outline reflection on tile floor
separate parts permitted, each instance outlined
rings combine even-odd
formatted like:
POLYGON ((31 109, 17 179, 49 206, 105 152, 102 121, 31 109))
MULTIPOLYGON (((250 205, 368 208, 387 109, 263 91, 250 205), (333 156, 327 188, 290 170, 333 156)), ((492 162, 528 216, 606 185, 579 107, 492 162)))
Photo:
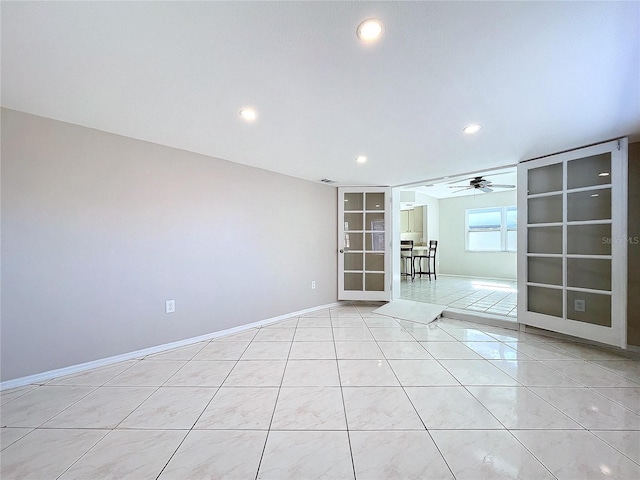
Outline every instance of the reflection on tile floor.
POLYGON ((464 479, 529 478, 533 479, 640 478, 640 363, 605 350, 556 339, 444 318, 426 325, 374 315, 372 304, 352 304, 316 312, 237 334, 54 380, 1 392, 1 479, 92 479, 96 478, 167 479, 227 478, 232 479, 464 479))
POLYGON ((509 280, 473 278, 439 275, 437 279, 425 277, 416 277, 413 281, 409 278, 402 276, 401 285, 401 299, 430 303, 441 305, 446 305, 451 308, 468 310, 516 318, 517 294, 517 282, 509 280))

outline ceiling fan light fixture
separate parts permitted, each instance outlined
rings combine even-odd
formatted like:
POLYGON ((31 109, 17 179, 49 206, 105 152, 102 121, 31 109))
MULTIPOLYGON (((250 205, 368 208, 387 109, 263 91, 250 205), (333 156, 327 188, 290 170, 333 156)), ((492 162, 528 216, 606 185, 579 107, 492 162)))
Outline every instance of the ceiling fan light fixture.
POLYGON ((466 134, 473 134, 478 132, 481 128, 481 126, 477 124, 470 124, 463 128, 463 132, 466 134))
POLYGON ((373 42, 377 40, 381 37, 383 29, 380 20, 376 19, 368 19, 359 24, 357 30, 357 37, 364 42, 373 42))

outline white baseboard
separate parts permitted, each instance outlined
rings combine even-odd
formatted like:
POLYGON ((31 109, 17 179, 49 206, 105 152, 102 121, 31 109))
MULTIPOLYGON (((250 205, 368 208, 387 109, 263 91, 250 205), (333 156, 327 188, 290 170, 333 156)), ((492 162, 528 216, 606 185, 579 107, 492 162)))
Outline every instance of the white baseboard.
POLYGON ((350 302, 340 301, 290 313, 219 331, 178 341, 156 346, 84 363, 5 381, 0 383, 0 391, 32 384, 42 383, 51 379, 81 372, 92 369, 106 366, 123 361, 139 358, 195 343, 225 336, 262 326, 296 316, 303 315, 327 308, 343 305, 350 302))
POLYGON ((438 275, 445 277, 458 277, 468 279, 488 280, 501 281, 516 282, 517 278, 492 277, 478 276, 460 275, 454 274, 438 273, 438 275))

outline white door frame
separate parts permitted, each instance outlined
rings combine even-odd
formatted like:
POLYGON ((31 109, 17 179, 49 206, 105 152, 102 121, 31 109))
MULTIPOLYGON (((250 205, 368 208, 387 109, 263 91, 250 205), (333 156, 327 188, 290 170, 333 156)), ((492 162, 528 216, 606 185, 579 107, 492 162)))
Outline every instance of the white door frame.
POLYGON ((391 189, 391 210, 392 214, 391 219, 391 265, 392 283, 391 300, 398 300, 401 296, 401 275, 400 252, 400 233, 401 229, 400 214, 401 203, 400 196, 401 187, 395 187, 391 189))

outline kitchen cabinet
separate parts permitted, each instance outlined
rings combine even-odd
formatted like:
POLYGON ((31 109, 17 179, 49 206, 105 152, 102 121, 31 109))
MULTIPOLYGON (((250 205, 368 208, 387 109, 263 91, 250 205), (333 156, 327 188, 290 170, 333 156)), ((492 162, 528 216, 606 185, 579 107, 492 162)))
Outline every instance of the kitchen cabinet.
POLYGON ((422 234, 423 230, 423 206, 418 206, 420 207, 416 207, 413 211, 414 212, 413 217, 413 227, 412 232, 414 232, 422 234))
POLYGON ((419 206, 409 210, 401 210, 401 233, 423 233, 423 207, 419 206))
POLYGON ((401 210, 400 214, 401 224, 401 233, 405 233, 409 232, 409 214, 410 210, 401 210))

